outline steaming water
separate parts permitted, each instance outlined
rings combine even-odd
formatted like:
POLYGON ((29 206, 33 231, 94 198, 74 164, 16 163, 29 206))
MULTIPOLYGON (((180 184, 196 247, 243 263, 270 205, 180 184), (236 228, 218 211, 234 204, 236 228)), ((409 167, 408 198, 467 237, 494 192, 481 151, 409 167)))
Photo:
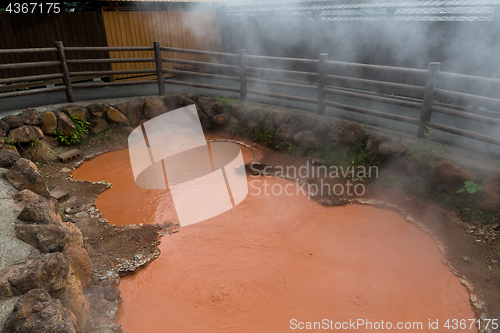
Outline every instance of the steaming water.
MULTIPOLYGON (((295 319, 299 322, 330 320, 334 323, 360 319, 376 322, 422 322, 423 328, 414 332, 428 331, 428 322, 439 320, 440 331, 459 332, 442 328, 447 319, 475 319, 466 290, 440 259, 440 252, 436 244, 428 235, 396 213, 368 206, 323 207, 301 195, 281 196, 251 195, 257 192, 251 189, 249 196, 232 210, 208 220, 182 228, 179 233, 163 237, 160 247, 162 255, 146 268, 133 275, 122 279, 119 286, 123 300, 119 308, 118 322, 126 333, 153 332, 291 332, 290 320, 295 319)), ((84 164, 73 173, 76 179, 109 180, 114 186, 99 196, 97 206, 112 224, 175 221, 175 211, 168 192, 139 189, 135 187, 131 174, 127 150, 105 154, 84 164)), ((271 186, 286 186, 286 180, 261 178, 254 186, 262 186, 264 180, 271 186)), ((460 332, 476 332, 476 328, 460 332)), ((363 327, 360 332, 372 331, 363 327)))

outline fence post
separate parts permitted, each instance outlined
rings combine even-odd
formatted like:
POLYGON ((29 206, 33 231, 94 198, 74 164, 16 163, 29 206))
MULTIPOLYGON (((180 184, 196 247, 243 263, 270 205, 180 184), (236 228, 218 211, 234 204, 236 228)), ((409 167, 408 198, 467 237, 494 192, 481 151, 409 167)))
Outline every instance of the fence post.
POLYGON ((432 112, 432 108, 434 91, 437 85, 437 79, 440 69, 440 62, 431 62, 429 67, 423 101, 419 126, 417 134, 417 138, 423 138, 425 133, 427 132, 427 125, 430 120, 432 112))
POLYGON ((247 97, 247 88, 246 67, 245 61, 246 55, 246 49, 240 49, 239 52, 240 77, 240 97, 241 101, 246 101, 247 97))
POLYGON ((154 53, 156 65, 157 78, 158 84, 158 91, 161 96, 165 95, 164 78, 163 73, 163 69, 161 57, 160 42, 158 41, 154 41, 154 53))
POLYGON ((324 115, 325 113, 325 107, 324 103, 326 96, 325 90, 326 84, 326 62, 328 58, 328 54, 324 53, 322 53, 319 58, 318 81, 318 93, 317 114, 320 115, 324 115))
POLYGON ((74 102, 74 99, 72 86, 65 54, 64 49, 64 47, 62 41, 57 41, 56 40, 55 45, 57 49, 58 57, 59 58, 61 71, 63 75, 63 84, 66 86, 65 91, 68 103, 69 102, 74 102))

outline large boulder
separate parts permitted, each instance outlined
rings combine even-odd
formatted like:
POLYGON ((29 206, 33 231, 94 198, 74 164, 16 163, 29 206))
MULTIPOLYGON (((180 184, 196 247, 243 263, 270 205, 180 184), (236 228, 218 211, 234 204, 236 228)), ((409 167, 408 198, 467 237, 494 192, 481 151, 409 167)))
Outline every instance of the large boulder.
POLYGON ((25 143, 41 139, 44 135, 42 131, 39 127, 33 126, 25 125, 20 127, 13 129, 9 131, 8 140, 9 142, 25 143))
POLYGON ((114 107, 122 113, 126 115, 127 113, 127 103, 123 102, 121 103, 119 103, 114 106, 114 107))
POLYGON ((87 251, 83 248, 74 244, 70 244, 62 253, 65 254, 70 266, 75 268, 75 273, 80 281, 83 289, 90 284, 92 271, 92 263, 87 251))
POLYGON ((201 109, 204 113, 208 115, 211 105, 216 102, 215 98, 211 97, 208 97, 200 96, 197 101, 198 104, 201 109))
POLYGON ((316 147, 317 143, 321 143, 321 142, 316 136, 313 131, 301 131, 299 132, 293 136, 293 140, 297 145, 299 148, 299 150, 303 151, 310 150, 316 147))
POLYGON ((197 94, 193 93, 188 93, 186 96, 186 98, 193 100, 195 102, 197 102, 199 97, 197 94))
POLYGON ((56 211, 54 203, 39 195, 30 200, 21 211, 18 216, 18 219, 25 222, 39 224, 48 224, 52 225, 61 226, 62 221, 60 217, 56 211))
POLYGON ((15 305, 13 311, 8 318, 2 332, 7 333, 77 333, 76 316, 63 306, 59 300, 51 298, 43 289, 33 289, 21 297, 19 299, 15 305))
POLYGON ((57 128, 57 118, 53 111, 47 111, 40 114, 41 120, 42 118, 42 123, 40 127, 42 131, 45 135, 52 135, 57 128))
POLYGON ((331 119, 320 119, 316 125, 314 126, 313 131, 316 135, 322 138, 326 138, 326 137, 330 130, 333 124, 332 123, 331 119))
POLYGON ((39 114, 38 111, 32 108, 28 108, 23 111, 17 115, 23 122, 26 125, 38 126, 42 124, 42 119, 39 114))
POLYGON ((18 116, 14 115, 8 115, 4 117, 1 120, 8 124, 10 129, 13 129, 24 125, 24 123, 18 116))
POLYGON ((318 122, 318 120, 315 115, 306 113, 293 113, 291 117, 290 121, 295 127, 298 131, 312 130, 318 122))
POLYGON ((83 237, 81 232, 79 228, 74 225, 76 224, 69 222, 63 222, 61 226, 65 229, 69 236, 69 243, 70 245, 74 245, 79 247, 83 247, 84 245, 83 237))
POLYGON ((214 122, 220 125, 226 125, 229 121, 231 119, 230 115, 226 114, 218 114, 213 118, 214 122))
POLYGON ((379 155, 383 157, 384 159, 388 159, 397 158, 402 156, 406 154, 407 148, 406 146, 400 143, 396 142, 385 142, 381 144, 380 143, 378 150, 379 155))
POLYGON ((281 127, 281 126, 290 122, 292 116, 290 112, 286 111, 279 111, 275 116, 274 120, 277 128, 281 127))
POLYGON ((27 189, 32 191, 48 199, 50 198, 50 196, 47 185, 43 176, 34 163, 29 160, 22 158, 20 158, 5 175, 6 179, 14 185, 18 190, 22 190, 27 189))
POLYGON ((84 295, 82 286, 78 274, 77 269, 74 264, 69 264, 69 271, 64 289, 62 293, 58 297, 62 304, 75 315, 77 323, 78 332, 85 332, 89 322, 89 304, 84 295))
POLYGON ((0 150, 0 168, 10 168, 19 160, 20 156, 19 154, 13 151, 9 150, 0 150))
POLYGON ((69 273, 69 266, 65 256, 59 252, 55 252, 44 255, 28 264, 17 266, 8 278, 8 280, 12 287, 12 289, 17 295, 21 295, 30 291, 30 290, 39 288, 44 290, 53 297, 59 297, 65 288, 69 273))
POLYGON ((9 124, 6 122, 2 120, 0 120, 0 138, 1 138, 5 137, 10 128, 9 124))
POLYGON ((163 97, 163 101, 168 112, 182 107, 183 105, 183 97, 179 94, 173 94, 164 98, 163 97))
POLYGON ((89 127, 90 131, 94 134, 97 134, 102 132, 108 128, 108 124, 104 119, 100 118, 93 118, 90 123, 89 127))
POLYGON ((135 125, 136 124, 141 120, 143 112, 144 106, 144 99, 140 97, 137 97, 128 104, 126 114, 130 120, 131 123, 135 125))
POLYGON ((95 117, 102 118, 104 113, 101 103, 95 102, 94 103, 87 105, 86 108, 90 114, 91 114, 95 117))
POLYGON ((276 132, 275 139, 277 144, 281 144, 285 142, 292 142, 294 134, 294 129, 292 125, 290 124, 285 124, 280 126, 276 132))
POLYGON ((31 245, 43 253, 46 253, 58 251, 63 251, 69 244, 69 236, 65 229, 59 226, 51 224, 33 224, 17 223, 15 226, 16 237, 31 245))
POLYGON ((242 105, 239 103, 234 101, 229 103, 229 111, 232 115, 238 119, 240 119, 242 118, 244 114, 242 105))
POLYGON ((367 154, 370 158, 381 159, 383 158, 381 157, 379 149, 380 145, 384 143, 389 141, 389 139, 381 135, 375 133, 371 133, 368 137, 365 148, 365 150, 367 154))
POLYGON ((62 132, 65 136, 70 137, 72 136, 76 129, 76 128, 71 118, 65 113, 61 111, 56 111, 55 114, 58 122, 57 129, 62 132))
POLYGON ((453 163, 448 160, 442 159, 433 167, 433 170, 429 178, 429 184, 435 188, 445 190, 454 193, 459 189, 464 186, 465 181, 470 181, 477 182, 477 177, 472 174, 461 167, 453 163))
POLYGON ((129 118, 117 109, 113 107, 106 104, 103 104, 103 108, 108 120, 112 123, 119 124, 125 124, 129 122, 129 118))
POLYGON ((327 142, 332 145, 337 147, 342 150, 348 150, 353 148, 360 142, 364 132, 362 127, 358 124, 351 122, 342 120, 335 123, 331 128, 327 136, 327 142))
POLYGON ((215 101, 210 107, 207 113, 208 116, 212 118, 219 114, 223 114, 225 111, 225 106, 223 102, 221 101, 215 101))
POLYGON ((75 117, 81 121, 86 121, 86 122, 90 121, 90 116, 89 111, 85 108, 80 106, 74 105, 70 105, 62 108, 60 109, 65 113, 71 118, 75 117))
POLYGON ((500 210, 500 173, 494 173, 487 176, 481 184, 483 190, 478 192, 477 199, 477 205, 479 209, 487 211, 491 211, 500 210))
POLYGON ((146 97, 144 101, 144 114, 147 119, 151 119, 155 117, 165 113, 167 111, 165 106, 162 100, 156 97, 152 96, 148 97, 146 97))

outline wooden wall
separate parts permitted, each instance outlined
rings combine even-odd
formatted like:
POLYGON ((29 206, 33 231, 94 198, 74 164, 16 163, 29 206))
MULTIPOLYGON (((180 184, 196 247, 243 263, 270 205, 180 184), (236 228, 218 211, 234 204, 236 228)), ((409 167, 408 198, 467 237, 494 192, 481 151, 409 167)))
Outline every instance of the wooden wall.
MULTIPOLYGON (((55 47, 54 41, 62 41, 65 46, 108 46, 101 14, 97 12, 74 12, 76 13, 54 14, 16 14, 0 13, 0 49, 55 47)), ((23 62, 33 62, 58 60, 56 52, 52 53, 28 54, 0 55, 0 64, 23 62)), ((61 69, 57 66, 51 67, 4 70, 0 71, 0 78, 4 78, 46 74, 59 73, 61 69)), ((109 58, 108 52, 95 52, 91 53, 67 52, 67 59, 92 58, 109 58)), ((77 65, 70 65, 70 71, 98 70, 110 70, 109 64, 95 64, 77 65)))
MULTIPOLYGON (((210 11, 171 10, 159 11, 104 11, 103 16, 108 46, 153 46, 153 41, 160 41, 161 46, 214 51, 222 51, 222 37, 216 16, 216 12, 210 11)), ((156 68, 154 63, 121 63, 112 65, 113 70, 156 68)), ((153 52, 144 51, 142 52, 110 52, 110 57, 153 57, 153 52)), ((201 56, 167 52, 163 52, 163 57, 203 61, 201 56)), ((133 75, 115 75, 115 79, 124 79, 133 75)), ((170 69, 174 66, 169 63, 163 63, 164 68, 170 69)), ((129 79, 150 79, 150 77, 136 78, 129 79)))

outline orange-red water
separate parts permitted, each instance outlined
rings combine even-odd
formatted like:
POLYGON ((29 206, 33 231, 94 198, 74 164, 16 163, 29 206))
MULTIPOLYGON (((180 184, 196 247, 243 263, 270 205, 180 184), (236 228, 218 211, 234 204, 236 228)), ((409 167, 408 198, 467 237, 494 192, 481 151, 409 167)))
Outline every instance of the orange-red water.
MULTIPOLYGON (((362 319, 374 325, 391 322, 394 329, 378 329, 373 332, 394 331, 398 322, 422 322, 422 329, 400 329, 404 332, 429 332, 429 323, 438 320, 439 328, 433 332, 476 332, 475 327, 464 329, 445 329, 446 320, 475 319, 466 289, 441 261, 437 245, 428 235, 396 213, 368 206, 323 207, 301 195, 277 196, 253 195, 257 191, 251 189, 248 197, 232 210, 208 220, 182 228, 179 233, 163 237, 160 247, 162 255, 146 268, 133 275, 122 279, 119 286, 123 300, 119 310, 118 322, 126 333, 201 332, 271 333, 297 331, 299 323, 332 321, 331 325, 362 319)), ((127 151, 123 150, 103 155, 84 164, 73 173, 76 179, 105 180, 112 182, 114 187, 99 196, 97 206, 110 222, 116 224, 175 221, 175 212, 167 191, 141 190, 135 186, 131 174, 127 151)), ((262 186, 264 181, 276 186, 289 184, 286 180, 262 177, 254 181, 254 187, 262 186)), ((373 331, 363 325, 357 328, 361 332, 373 331)))

